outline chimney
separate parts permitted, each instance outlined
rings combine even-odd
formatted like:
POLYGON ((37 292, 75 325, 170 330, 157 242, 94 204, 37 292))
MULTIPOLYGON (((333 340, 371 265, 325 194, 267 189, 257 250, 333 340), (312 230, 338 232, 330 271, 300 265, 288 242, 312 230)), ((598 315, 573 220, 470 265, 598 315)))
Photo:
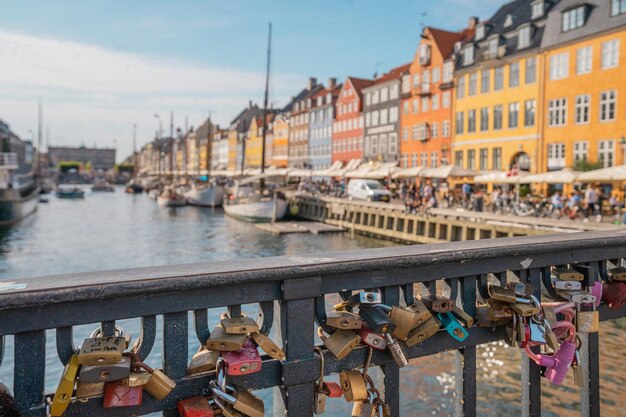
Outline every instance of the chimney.
POLYGON ((331 78, 333 77, 329 78, 328 79, 328 89, 332 89, 336 87, 336 78, 331 78))
POLYGON ((249 100, 249 108, 252 108, 252 100, 249 100))
POLYGON ((473 16, 469 18, 468 23, 468 29, 474 29, 479 22, 479 18, 475 16, 473 16))
POLYGON ((317 83, 317 81, 315 77, 309 77, 307 90, 312 90, 313 88, 317 83))

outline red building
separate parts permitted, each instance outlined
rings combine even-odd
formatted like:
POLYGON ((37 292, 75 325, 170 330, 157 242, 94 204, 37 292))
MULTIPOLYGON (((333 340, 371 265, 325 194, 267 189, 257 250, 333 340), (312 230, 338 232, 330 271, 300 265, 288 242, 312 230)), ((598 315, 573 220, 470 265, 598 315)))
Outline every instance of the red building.
POLYGON ((373 80, 362 79, 353 77, 347 77, 335 105, 336 111, 336 118, 333 124, 332 149, 332 162, 341 161, 345 163, 353 159, 363 160, 364 123, 363 114, 363 98, 362 89, 373 85, 373 80))

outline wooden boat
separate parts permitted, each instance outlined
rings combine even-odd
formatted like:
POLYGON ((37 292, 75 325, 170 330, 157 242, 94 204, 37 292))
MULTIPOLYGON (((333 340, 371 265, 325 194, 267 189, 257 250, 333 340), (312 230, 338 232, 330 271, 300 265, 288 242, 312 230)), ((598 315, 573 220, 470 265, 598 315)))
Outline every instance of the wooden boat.
POLYGON ((188 204, 196 206, 213 207, 221 206, 223 204, 224 190, 223 186, 215 184, 208 184, 205 186, 198 186, 194 184, 189 190, 184 193, 184 197, 186 198, 188 204))
POLYGON ((65 199, 83 199, 85 194, 84 190, 83 190, 79 188, 60 188, 56 190, 56 195, 58 198, 65 199))
POLYGON ((178 207, 185 206, 187 203, 185 197, 171 188, 166 188, 157 198, 157 203, 159 206, 170 207, 178 207))

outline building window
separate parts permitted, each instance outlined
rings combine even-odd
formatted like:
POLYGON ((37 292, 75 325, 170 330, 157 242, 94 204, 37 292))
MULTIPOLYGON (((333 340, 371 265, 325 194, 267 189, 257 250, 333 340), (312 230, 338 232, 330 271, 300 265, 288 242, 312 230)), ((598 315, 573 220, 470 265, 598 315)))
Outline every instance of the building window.
POLYGON ((378 155, 378 136, 372 136, 371 139, 371 155, 378 155))
POLYGON ((532 3, 532 10, 531 19, 535 19, 540 17, 543 16, 544 10, 544 4, 543 0, 538 0, 532 3))
POLYGON ((388 109, 381 109, 380 112, 380 124, 383 125, 388 124, 388 109))
POLYGON ((582 161, 586 161, 588 158, 588 142, 586 141, 578 141, 574 143, 574 161, 577 162, 582 161))
POLYGON ((525 103, 524 124, 524 126, 533 126, 535 123, 535 111, 536 103, 534 99, 532 100, 526 100, 525 103))
POLYGON ((440 95, 436 94, 432 96, 431 105, 432 110, 438 110, 439 108, 439 96, 440 95))
POLYGON ((550 80, 556 80, 566 78, 568 75, 569 53, 565 52, 566 53, 557 54, 550 57, 550 80))
POLYGON ((366 105, 370 105, 372 100, 371 101, 371 96, 372 96, 371 92, 369 92, 367 93, 365 99, 366 97, 365 103, 366 105))
POLYGON ((381 103, 384 102, 386 102, 389 98, 389 91, 387 87, 385 87, 380 90, 380 99, 381 103))
POLYGON ((611 90, 600 93, 600 121, 611 121, 615 120, 616 106, 616 90, 611 90))
POLYGON ((413 76, 413 88, 417 88, 420 84, 420 75, 419 73, 415 73, 413 76))
POLYGON ((536 79, 536 58, 532 57, 534 58, 527 58, 526 61, 526 66, 525 83, 528 84, 534 83, 536 79))
MULTIPOLYGON (((372 115, 372 126, 378 126, 379 124, 379 111, 375 111, 371 113, 372 115)), ((351 123, 353 119, 350 119, 350 121, 351 123)), ((351 125, 351 129, 353 128, 351 125)), ((355 125, 354 127, 356 127, 355 125)))
POLYGON ((403 104, 403 114, 408 115, 410 110, 409 107, 409 101, 404 101, 403 104))
POLYGON ((584 25, 585 13, 585 6, 581 6, 570 10, 563 12, 562 17, 562 31, 565 32, 576 29, 584 25))
POLYGON ((602 43, 602 63, 601 65, 602 69, 605 69, 617 67, 619 63, 619 39, 616 39, 608 41, 602 43))
POLYGON ((490 70, 486 69, 488 70, 483 70, 481 73, 481 93, 485 93, 489 92, 490 74, 490 70))
POLYGON ((487 170, 488 168, 488 149, 486 148, 481 148, 479 151, 479 169, 482 170, 487 170))
POLYGON ((603 168, 612 167, 614 164, 614 155, 615 151, 614 147, 615 143, 614 140, 603 140, 598 142, 598 161, 602 166, 603 168))
POLYGON ((514 62, 516 63, 511 63, 509 66, 509 87, 517 87, 519 84, 519 62, 514 62))
POLYGON ((389 110, 389 121, 390 123, 394 123, 398 121, 398 107, 391 107, 389 110))
POLYGON ((365 116, 365 125, 366 127, 370 127, 371 123, 371 113, 366 113, 365 116))
POLYGON ((448 121, 443 121, 441 125, 442 127, 442 137, 449 137, 450 135, 450 122, 448 121))
POLYGON ((440 67, 434 67, 432 71, 432 83, 438 83, 440 82, 441 72, 440 67))
POLYGON ((496 38, 490 39, 488 43, 488 47, 489 55, 490 58, 496 58, 498 53, 499 42, 499 38, 497 36, 496 38))
POLYGON ((476 111, 477 110, 473 109, 472 110, 468 110, 468 130, 467 128, 468 133, 475 132, 476 130, 476 111))
POLYGON ((435 152, 431 152, 431 158, 430 163, 432 168, 436 168, 438 165, 438 152, 434 151, 435 152))
POLYGON ((443 66, 443 77, 442 82, 445 83, 451 82, 453 79, 453 63, 451 62, 445 62, 443 66))
POLYGON ((501 105, 495 105, 494 108, 494 117, 493 115, 494 121, 493 126, 494 130, 498 130, 502 129, 503 123, 503 106, 501 105))
POLYGON ((531 35, 531 28, 530 26, 526 26, 521 28, 520 29, 518 35, 518 49, 526 48, 530 45, 531 35))
POLYGON ((474 63, 474 46, 472 45, 468 45, 470 46, 465 47, 463 51, 463 64, 464 66, 471 65, 474 63))
POLYGON ((451 103, 451 95, 449 91, 447 91, 442 94, 442 107, 445 108, 449 108, 451 103))
POLYGON ((413 99, 412 104, 412 112, 415 114, 419 112, 419 103, 418 99, 413 99))
POLYGON ((456 95, 457 99, 460 99, 464 97, 465 93, 465 76, 460 76, 458 80, 457 87, 457 93, 456 95))
POLYGON ((626 13, 626 0, 611 0, 611 16, 615 16, 626 13))
POLYGON ((408 127, 404 127, 402 130, 402 138, 404 142, 408 141, 409 131, 408 127))
POLYGON ((567 114, 567 98, 561 98, 549 100, 548 113, 548 125, 552 127, 557 126, 563 126, 566 124, 567 114))
POLYGON ((489 127, 489 108, 487 107, 483 107, 481 108, 480 119, 480 130, 483 131, 487 131, 489 127))
POLYGON ((500 66, 495 68, 494 73, 494 91, 500 90, 503 88, 504 72, 504 66, 500 66))
POLYGON ((456 124, 455 133, 458 134, 462 134, 464 130, 464 112, 457 112, 456 115, 456 124))
POLYGON ((422 112, 426 112, 428 111, 429 103, 429 98, 427 97, 422 97, 422 106, 421 108, 422 112))
POLYGON ((461 167, 463 167, 463 152, 462 150, 460 151, 455 151, 455 165, 461 167))
POLYGON ((396 99, 398 98, 399 94, 399 88, 398 84, 394 84, 390 86, 390 90, 389 97, 391 100, 396 99))
POLYGON ((509 103, 508 127, 511 128, 515 128, 518 126, 519 102, 509 103))
POLYGON ((473 96, 477 94, 477 72, 475 72, 469 75, 469 89, 468 94, 469 96, 473 96))
POLYGON ((576 54, 576 70, 577 74, 583 74, 590 73, 592 69, 592 46, 588 46, 581 48, 577 49, 576 54))
POLYGON ((410 91, 410 79, 411 79, 410 75, 404 75, 402 78, 402 92, 403 94, 411 92, 410 91))
POLYGON ((421 152, 420 157, 421 166, 428 166, 428 153, 426 152, 421 152))
POLYGON ((492 169, 495 170, 501 170, 502 162, 502 149, 500 148, 493 148, 492 151, 492 169))
POLYGON ((431 137, 434 138, 439 136, 439 123, 435 122, 431 124, 431 137))
POLYGON ((549 170, 560 169, 565 167, 565 143, 551 143, 547 145, 547 165, 549 170))
POLYGON ((467 167, 469 169, 475 169, 475 161, 476 157, 475 154, 475 150, 471 149, 473 150, 468 150, 468 154, 467 167))
POLYGON ((590 117, 590 100, 591 96, 588 94, 584 95, 579 95, 575 97, 575 122, 577 125, 589 123, 590 117))
POLYGON ((414 167, 418 166, 418 156, 416 152, 413 152, 411 155, 411 166, 414 167))
POLYGON ((412 128, 412 139, 414 140, 418 140, 419 138, 420 133, 419 131, 419 127, 418 125, 414 125, 412 128))
POLYGON ((476 40, 480 40, 484 38, 485 34, 485 28, 484 24, 478 24, 476 28, 475 38, 476 40))

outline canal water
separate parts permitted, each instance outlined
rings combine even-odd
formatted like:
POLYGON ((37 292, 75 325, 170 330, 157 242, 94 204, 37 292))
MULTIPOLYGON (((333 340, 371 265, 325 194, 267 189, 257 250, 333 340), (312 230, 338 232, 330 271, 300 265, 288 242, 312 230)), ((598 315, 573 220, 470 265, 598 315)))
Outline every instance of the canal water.
MULTIPOLYGON (((222 210, 187 207, 172 209, 159 207, 145 195, 127 195, 120 187, 113 193, 87 193, 84 200, 60 200, 50 195, 48 204, 40 204, 37 213, 14 227, 0 230, 0 280, 77 272, 255 257, 289 255, 391 246, 392 242, 346 234, 290 234, 277 236, 261 231, 250 225, 225 216, 222 210)), ((450 416, 454 415, 455 353, 447 352, 430 357, 417 359, 401 370, 401 416, 450 416)), ((520 415, 520 350, 511 348, 500 342, 479 347, 477 355, 479 415, 492 417, 520 415)), ((623 415, 626 408, 624 361, 623 344, 626 320, 602 324, 601 337, 602 413, 606 415, 623 415)), ((579 403, 578 390, 569 376, 562 387, 554 387, 547 381, 542 381, 544 417, 578 415, 579 403)), ((63 368, 55 352, 55 333, 49 330, 46 378, 46 390, 54 391, 63 368)), ((0 367, 0 379, 12 388, 13 347, 12 338, 8 336, 3 363, 0 367)), ((350 415, 351 406, 342 399, 328 401, 326 416, 335 417, 350 415)), ((161 366, 161 341, 159 337, 146 363, 161 366)), ((75 343, 80 344, 96 325, 88 325, 75 328, 75 343)), ((139 319, 119 321, 127 332, 135 337, 139 331, 139 319)), ((258 393, 266 402, 266 415, 271 416, 271 390, 265 390, 258 393)), ((199 342, 191 331, 190 356, 198 349, 199 342)), ((220 311, 210 310, 211 321, 216 324, 220 311)))

